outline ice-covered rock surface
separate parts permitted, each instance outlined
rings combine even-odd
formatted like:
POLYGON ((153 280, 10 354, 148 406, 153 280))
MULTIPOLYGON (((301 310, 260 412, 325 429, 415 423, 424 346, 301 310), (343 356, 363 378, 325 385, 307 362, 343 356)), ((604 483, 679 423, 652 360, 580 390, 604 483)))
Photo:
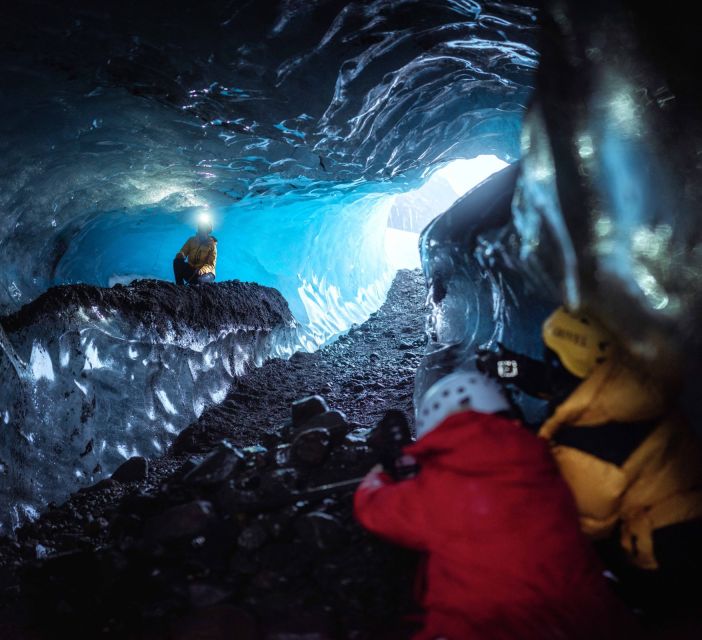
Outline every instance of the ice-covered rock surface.
POLYGON ((46 503, 64 498, 69 492, 105 477, 131 456, 157 456, 165 450, 179 432, 202 413, 206 407, 222 401, 234 379, 271 357, 288 357, 299 344, 298 327, 283 297, 276 290, 237 281, 188 288, 151 280, 105 289, 84 285, 55 287, 15 314, 0 318, 4 338, 12 343, 12 359, 5 356, 0 360, 4 388, 0 437, 0 503, 10 506, 0 514, 0 532, 34 517, 46 503))

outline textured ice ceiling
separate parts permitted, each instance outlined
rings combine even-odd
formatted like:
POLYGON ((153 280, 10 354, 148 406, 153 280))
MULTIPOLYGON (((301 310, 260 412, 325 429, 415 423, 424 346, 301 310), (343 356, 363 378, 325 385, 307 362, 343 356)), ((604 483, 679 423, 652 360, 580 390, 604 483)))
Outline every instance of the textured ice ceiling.
MULTIPOLYGON (((269 209, 279 196, 319 199, 341 190, 352 203, 365 195, 403 188, 403 181, 417 181, 423 171, 447 160, 491 153, 511 161, 519 155, 519 131, 537 59, 535 10, 520 3, 476 2, 470 0, 278 1, 158 3, 154 2, 69 0, 61 3, 40 1, 19 2, 0 24, 0 212, 0 309, 8 311, 34 298, 54 282, 62 257, 99 214, 134 215, 132 230, 139 221, 205 204, 225 209, 243 198, 258 197, 254 210, 269 209)), ((92 273, 94 258, 88 247, 85 280, 102 284, 108 273, 92 273)), ((111 227, 102 236, 124 233, 131 251, 135 239, 122 229, 111 227)), ((381 276, 372 274, 356 287, 372 286, 381 276)))
MULTIPOLYGON (((501 2, 390 0, 364 2, 285 0, 171 2, 70 0, 51 2, 19 2, 0 19, 0 374, 0 532, 35 516, 44 504, 103 477, 128 455, 158 455, 207 405, 221 401, 230 382, 254 363, 301 348, 312 349, 380 307, 396 267, 386 252, 388 220, 398 214, 394 194, 411 191, 451 160, 492 153, 509 162, 519 157, 519 135, 537 63, 535 10, 523 4, 501 2), (271 332, 247 321, 219 322, 207 331, 182 330, 187 339, 157 333, 103 307, 106 300, 127 290, 94 293, 62 311, 61 298, 84 289, 61 289, 38 299, 38 309, 53 301, 52 313, 33 316, 27 327, 7 316, 57 284, 80 282, 105 286, 140 276, 168 279, 173 256, 190 233, 199 209, 208 206, 219 238, 218 278, 257 282, 280 290, 300 325, 288 320, 271 332)), ((167 317, 166 325, 187 325, 179 305, 160 309, 156 285, 140 284, 138 303, 167 317)), ((230 295, 230 310, 239 311, 243 301, 230 295)))

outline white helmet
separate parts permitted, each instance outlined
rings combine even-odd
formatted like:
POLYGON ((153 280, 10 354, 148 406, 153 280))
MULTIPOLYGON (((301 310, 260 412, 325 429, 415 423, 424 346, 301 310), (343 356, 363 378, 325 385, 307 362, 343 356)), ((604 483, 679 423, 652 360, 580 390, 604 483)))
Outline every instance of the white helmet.
POLYGON ((438 426, 444 419, 453 414, 469 410, 489 414, 509 410, 511 407, 500 384, 487 375, 477 372, 456 372, 442 378, 432 385, 422 398, 418 404, 416 425, 418 438, 422 437, 438 426))

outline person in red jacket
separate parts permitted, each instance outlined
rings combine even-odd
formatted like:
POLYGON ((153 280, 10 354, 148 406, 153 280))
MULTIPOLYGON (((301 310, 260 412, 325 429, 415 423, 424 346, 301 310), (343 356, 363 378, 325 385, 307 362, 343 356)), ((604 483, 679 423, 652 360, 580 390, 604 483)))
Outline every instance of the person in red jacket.
POLYGON ((498 383, 477 372, 452 374, 437 382, 420 401, 417 422, 418 441, 404 449, 405 461, 418 464, 416 476, 397 482, 379 466, 371 471, 356 492, 354 502, 356 517, 365 528, 397 544, 425 552, 426 559, 422 569, 424 621, 416 640, 587 639, 637 636, 629 613, 610 590, 591 545, 581 532, 573 499, 554 462, 546 443, 509 417, 511 408, 498 383))

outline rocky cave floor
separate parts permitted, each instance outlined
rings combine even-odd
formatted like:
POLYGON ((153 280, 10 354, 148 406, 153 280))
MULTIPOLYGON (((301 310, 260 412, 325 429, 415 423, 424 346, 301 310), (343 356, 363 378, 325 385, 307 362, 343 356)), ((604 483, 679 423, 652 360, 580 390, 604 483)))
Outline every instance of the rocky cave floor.
POLYGON ((297 639, 406 637, 411 624, 411 594, 416 557, 367 535, 352 519, 352 488, 301 496, 309 489, 362 476, 379 458, 372 444, 372 428, 387 409, 402 409, 412 421, 413 379, 424 349, 425 286, 420 272, 399 272, 384 306, 367 321, 319 352, 269 362, 235 382, 223 404, 211 408, 179 435, 167 456, 150 462, 132 458, 110 478, 76 494, 61 506, 51 505, 38 521, 19 530, 16 540, 0 539, 0 638, 84 638, 205 639, 234 638, 297 639), (314 394, 325 397, 329 410, 313 401, 297 407, 293 422, 292 402, 314 394))

